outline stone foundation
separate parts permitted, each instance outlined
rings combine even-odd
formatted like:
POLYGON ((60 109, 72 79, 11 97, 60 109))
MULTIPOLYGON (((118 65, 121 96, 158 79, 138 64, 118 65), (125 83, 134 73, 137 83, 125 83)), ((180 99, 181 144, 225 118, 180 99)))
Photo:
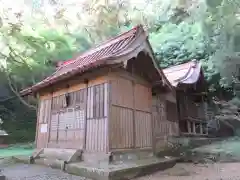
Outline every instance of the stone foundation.
MULTIPOLYGON (((51 167, 51 168, 55 168, 60 169, 70 174, 77 175, 95 180, 120 180, 129 179, 140 176, 153 173, 159 170, 162 170, 173 167, 176 164, 177 158, 158 158, 154 156, 151 149, 145 149, 145 150, 117 151, 108 154, 104 153, 82 153, 80 158, 76 157, 73 159, 81 159, 81 161, 66 161, 61 158, 61 159, 56 158, 56 154, 52 157, 40 154, 31 162, 29 157, 17 157, 15 158, 18 162, 33 163, 51 167)), ((71 157, 66 155, 67 159, 71 159, 71 157)), ((59 150, 60 155, 64 150, 59 150)), ((75 153, 71 153, 74 155, 75 153)))

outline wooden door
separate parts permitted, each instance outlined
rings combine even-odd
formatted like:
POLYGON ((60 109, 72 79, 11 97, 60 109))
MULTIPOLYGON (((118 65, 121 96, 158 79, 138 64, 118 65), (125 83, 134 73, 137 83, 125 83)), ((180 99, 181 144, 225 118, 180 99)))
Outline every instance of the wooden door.
POLYGON ((40 100, 39 104, 38 113, 37 129, 36 132, 36 144, 37 148, 43 148, 47 147, 48 140, 49 126, 50 119, 51 107, 52 100, 50 99, 43 99, 45 100, 40 100))
POLYGON ((85 117, 85 109, 80 109, 79 105, 78 107, 73 108, 69 108, 64 112, 60 113, 59 117, 58 136, 57 140, 58 144, 61 148, 74 148, 81 149, 83 148, 84 140, 85 117))
POLYGON ((87 122, 86 128, 87 126, 86 133, 86 151, 91 152, 102 152, 107 151, 108 141, 107 136, 108 120, 107 122, 108 110, 108 83, 102 83, 104 84, 95 85, 88 88, 87 109, 87 119, 86 124, 87 122))
MULTIPOLYGON (((54 111, 52 111, 50 128, 49 141, 49 147, 62 148, 66 148, 83 149, 84 142, 85 120, 86 122, 85 113, 86 109, 85 98, 86 100, 85 94, 85 90, 82 90, 70 93, 70 96, 71 102, 68 107, 65 108, 61 108, 54 111)), ((55 101, 58 102, 65 102, 63 101, 55 101)))

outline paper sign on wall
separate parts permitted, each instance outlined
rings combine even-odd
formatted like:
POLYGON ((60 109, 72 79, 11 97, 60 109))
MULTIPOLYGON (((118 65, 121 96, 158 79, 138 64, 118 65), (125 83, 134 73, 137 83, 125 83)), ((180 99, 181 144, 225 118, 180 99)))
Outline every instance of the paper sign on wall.
POLYGON ((47 124, 41 124, 40 131, 42 133, 47 133, 47 124))

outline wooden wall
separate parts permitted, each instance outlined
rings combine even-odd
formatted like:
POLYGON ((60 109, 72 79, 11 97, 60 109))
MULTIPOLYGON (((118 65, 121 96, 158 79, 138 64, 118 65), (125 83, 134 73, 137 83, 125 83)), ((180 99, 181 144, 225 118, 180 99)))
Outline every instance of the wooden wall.
POLYGON ((53 147, 56 148, 71 148, 84 149, 89 152, 95 152, 97 151, 106 152, 108 147, 107 137, 108 131, 108 104, 109 90, 108 75, 101 75, 92 73, 86 77, 92 76, 87 84, 83 82, 83 78, 77 78, 70 80, 44 91, 40 92, 40 96, 37 129, 36 136, 37 148, 53 147), (65 107, 66 103, 66 94, 69 94, 70 98, 68 107, 65 107))
POLYGON ((47 146, 46 142, 48 141, 48 124, 50 123, 51 107, 52 100, 48 98, 43 98, 39 101, 38 110, 37 124, 36 133, 36 142, 37 148, 42 148, 47 146), (42 131, 40 130, 43 129, 42 131))
POLYGON ((181 94, 180 99, 180 105, 181 103, 180 110, 181 118, 191 117, 193 118, 205 120, 206 118, 206 111, 204 103, 195 103, 191 97, 192 96, 188 96, 185 94, 181 94))
POLYGON ((167 146, 167 138, 173 136, 178 136, 179 134, 179 128, 177 112, 176 99, 169 93, 165 94, 158 94, 155 96, 153 96, 152 107, 153 129, 153 140, 155 148, 155 150, 158 150, 167 146))
POLYGON ((162 96, 161 96, 158 95, 153 97, 153 104, 152 102, 153 110, 153 116, 154 130, 154 134, 156 137, 161 136, 177 136, 179 132, 178 131, 178 122, 177 109, 176 102, 173 102, 168 100, 162 96))
POLYGON ((200 101, 197 103, 194 102, 194 98, 197 98, 192 96, 182 93, 179 95, 180 101, 180 124, 181 132, 185 134, 194 135, 205 135, 208 133, 207 130, 207 107, 205 103, 200 101))
POLYGON ((178 122, 176 122, 176 116, 173 116, 176 111, 175 106, 169 105, 165 101, 175 102, 175 99, 169 94, 159 94, 157 99, 153 100, 151 86, 148 82, 138 76, 126 72, 122 70, 105 73, 105 75, 89 74, 87 78, 91 77, 87 85, 82 81, 83 77, 64 82, 64 83, 40 93, 40 102, 37 127, 36 139, 38 148, 50 147, 61 148, 73 148, 84 149, 88 152, 106 152, 125 149, 132 149, 153 148, 157 138, 169 135, 178 135, 178 122), (66 109, 65 95, 69 93, 70 99, 69 105, 66 109), (167 114, 167 109, 171 110, 167 114))
POLYGON ((97 85, 93 85, 88 88, 87 113, 87 119, 86 140, 86 151, 91 152, 100 151, 102 152, 107 151, 108 145, 108 139, 107 141, 108 132, 107 134, 108 128, 108 107, 109 109, 108 102, 108 83, 102 83, 97 85))
POLYGON ((151 100, 152 102, 151 86, 146 82, 142 79, 138 77, 134 77, 127 73, 122 72, 121 74, 112 74, 111 81, 111 94, 110 98, 111 102, 110 114, 109 131, 109 136, 110 150, 113 151, 118 149, 122 149, 145 148, 152 147, 152 135, 151 112, 151 100))

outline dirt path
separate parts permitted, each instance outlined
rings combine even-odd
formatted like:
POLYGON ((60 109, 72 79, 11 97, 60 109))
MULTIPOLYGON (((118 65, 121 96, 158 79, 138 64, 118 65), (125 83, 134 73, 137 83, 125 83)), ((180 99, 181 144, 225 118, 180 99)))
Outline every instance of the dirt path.
MULTIPOLYGON (((225 163, 223 164, 211 164, 205 165, 183 164, 178 164, 174 167, 165 171, 158 172, 154 174, 147 176, 134 179, 137 180, 194 180, 240 180, 240 163, 225 163)), ((59 170, 48 168, 43 166, 33 165, 16 164, 14 165, 10 165, 6 167, 2 167, 3 173, 7 178, 9 180, 89 180, 89 179, 77 176, 70 175, 59 170)))
POLYGON ((202 164, 196 165, 192 164, 188 163, 190 164, 178 164, 172 168, 165 171, 159 172, 156 173, 149 176, 142 177, 138 178, 135 179, 137 180, 188 180, 240 180, 240 163, 226 163, 208 164, 204 165, 202 164))

